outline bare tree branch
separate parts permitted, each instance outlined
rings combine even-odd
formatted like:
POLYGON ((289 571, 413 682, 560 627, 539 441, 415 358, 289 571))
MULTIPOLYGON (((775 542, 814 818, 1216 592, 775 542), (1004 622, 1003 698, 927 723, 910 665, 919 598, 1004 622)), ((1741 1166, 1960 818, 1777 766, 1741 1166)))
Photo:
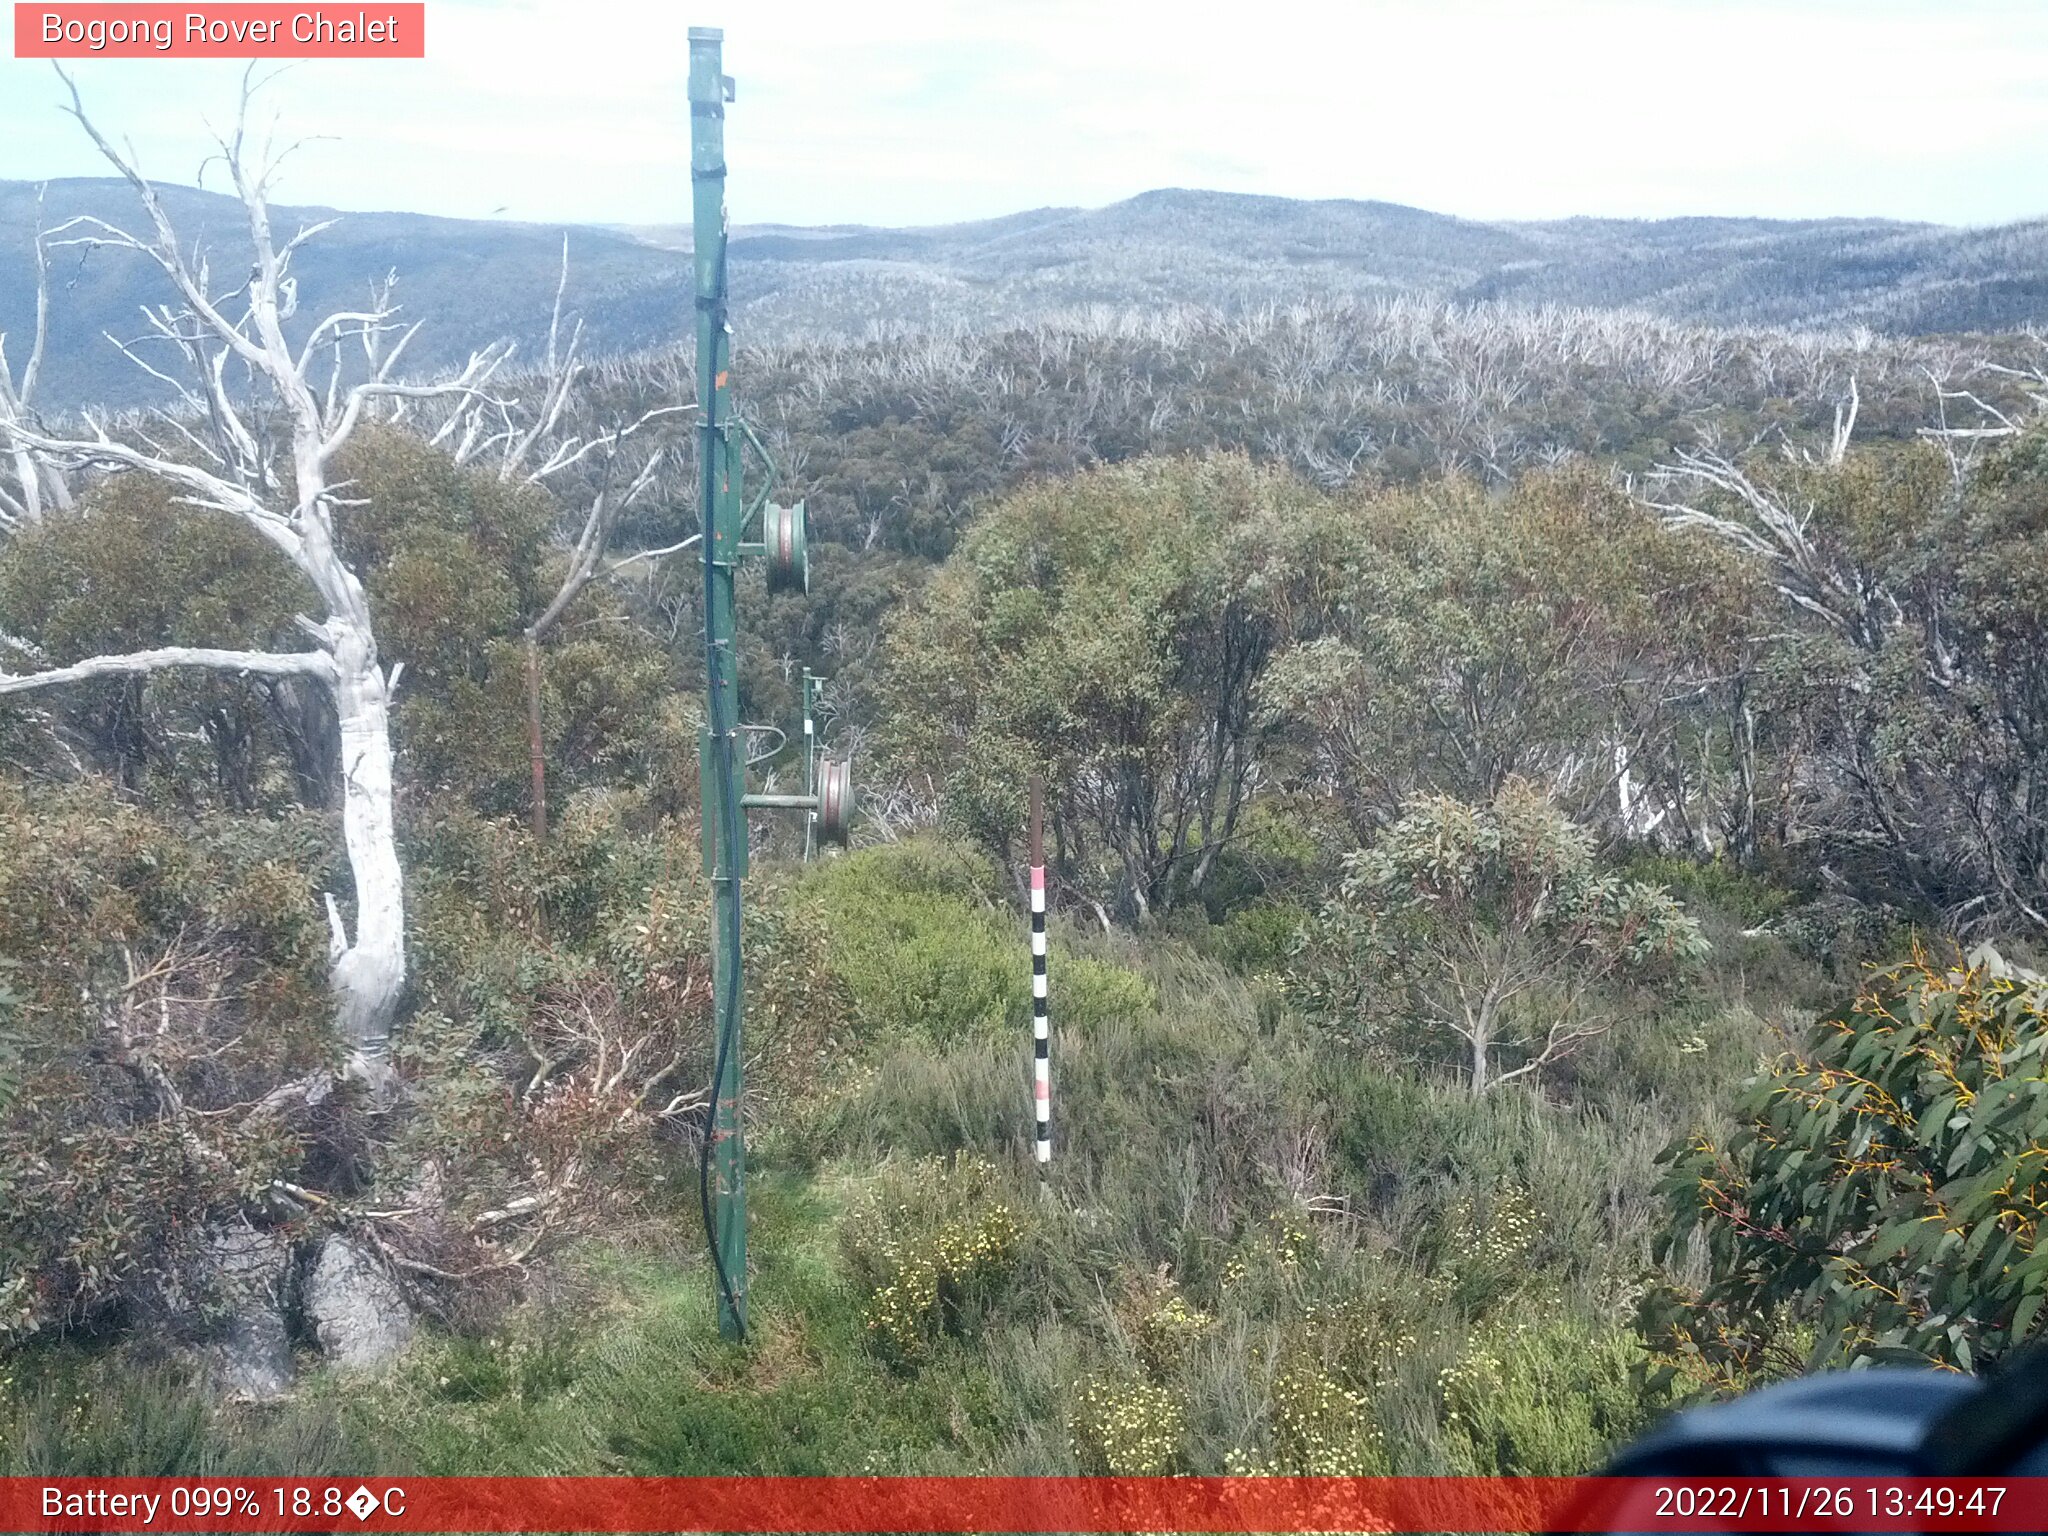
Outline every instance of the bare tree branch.
POLYGON ((65 667, 23 675, 0 674, 0 696, 102 677, 146 674, 177 667, 197 667, 263 676, 305 676, 331 682, 335 672, 333 660, 323 652, 286 653, 181 647, 171 647, 142 652, 99 656, 65 667))
POLYGON ((701 540, 701 534, 692 534, 679 542, 659 548, 641 551, 621 558, 608 566, 604 574, 608 576, 615 575, 641 561, 657 561, 698 545, 701 540))

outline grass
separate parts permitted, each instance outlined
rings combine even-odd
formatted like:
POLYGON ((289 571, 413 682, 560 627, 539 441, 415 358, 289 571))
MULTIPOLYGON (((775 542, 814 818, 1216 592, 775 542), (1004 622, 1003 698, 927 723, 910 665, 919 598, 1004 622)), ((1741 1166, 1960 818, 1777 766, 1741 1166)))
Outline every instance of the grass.
POLYGON ((1029 1024, 983 983, 1022 946, 1022 922, 993 904, 973 869, 881 854, 831 863, 797 891, 850 921, 833 931, 863 1020, 853 1068, 756 1127, 751 1190, 751 1337, 743 1347, 719 1341, 698 1235, 687 1215, 575 1253, 484 1337, 430 1334, 391 1378, 365 1388, 313 1371, 289 1403, 215 1408, 177 1360, 146 1358, 140 1343, 60 1346, 13 1358, 0 1398, 0 1473, 1062 1473, 1155 1453, 1112 1415, 1074 1414, 1081 1400, 1168 1403, 1172 1470, 1318 1470, 1324 1462, 1402 1472, 1590 1470, 1604 1447, 1658 1409, 1631 1385, 1627 1308, 1654 1220, 1650 1159, 1669 1136, 1712 1115, 1772 1036, 1750 970, 1717 974, 1679 1008, 1605 1036, 1545 1094, 1503 1090, 1482 1098, 1381 1062, 1275 1006, 1271 990, 1178 941, 1059 932, 1054 957, 1056 1167, 1051 1197, 1041 1198, 1028 1164, 1029 1024), (875 1347, 874 1259, 893 1199, 931 1244, 1003 1207, 1017 1218, 1015 1252, 928 1313, 928 1339, 910 1363, 875 1347), (984 1158, 990 1177, 947 1197, 941 1159, 984 1158), (1075 976, 1090 1007, 1061 1009, 1075 976), (956 993, 941 973, 963 963, 969 985, 956 993))

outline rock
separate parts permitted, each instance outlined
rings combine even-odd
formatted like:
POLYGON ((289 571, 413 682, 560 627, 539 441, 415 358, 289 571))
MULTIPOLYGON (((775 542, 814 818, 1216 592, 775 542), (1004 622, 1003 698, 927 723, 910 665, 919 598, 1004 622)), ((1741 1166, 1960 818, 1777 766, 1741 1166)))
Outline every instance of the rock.
POLYGON ((339 1369, 368 1372, 386 1366, 407 1346, 414 1331, 414 1319, 395 1280, 371 1252, 348 1237, 330 1236, 324 1242, 303 1287, 302 1306, 324 1353, 339 1369))
POLYGON ((283 1296, 290 1255, 289 1245, 277 1233, 255 1229, 245 1223, 220 1229, 209 1235, 209 1252, 215 1270, 214 1281, 225 1319, 208 1349, 219 1385, 231 1397, 265 1402, 283 1396, 292 1385, 293 1367, 283 1296))

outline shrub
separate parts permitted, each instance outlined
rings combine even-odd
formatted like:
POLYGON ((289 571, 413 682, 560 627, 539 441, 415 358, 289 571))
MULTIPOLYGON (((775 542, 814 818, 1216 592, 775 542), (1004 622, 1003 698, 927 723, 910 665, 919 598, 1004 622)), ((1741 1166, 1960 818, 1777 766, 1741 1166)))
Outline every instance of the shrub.
POLYGON ((1529 1188, 1518 1180, 1506 1179, 1487 1191, 1462 1190, 1438 1212, 1427 1245, 1436 1272, 1449 1280, 1451 1298, 1468 1317, 1481 1315, 1528 1288, 1534 1274, 1533 1257, 1546 1222, 1529 1188))
POLYGON ((1759 929, 1787 912, 1796 896, 1727 858, 1698 860, 1677 855, 1645 853, 1631 860, 1626 868, 1629 879, 1668 889, 1690 908, 1705 908, 1722 914, 1740 928, 1759 929))
POLYGON ((1472 1092, 1537 1071, 1615 1023, 1612 992, 1667 984, 1706 954, 1708 945, 1696 922, 1663 890, 1598 870, 1592 832, 1567 818, 1539 787, 1512 777, 1487 802, 1470 804, 1437 794, 1410 797, 1401 818, 1345 861, 1346 876, 1336 899, 1327 905, 1314 935, 1322 963, 1304 977, 1303 999, 1373 1039, 1389 1034, 1382 1017, 1390 1000, 1433 1052, 1463 1054, 1472 1092))
POLYGON ((1381 1437, 1373 1423, 1367 1394, 1345 1384, 1318 1360, 1298 1354, 1281 1365, 1274 1375, 1270 1392, 1270 1454, 1261 1459, 1237 1452, 1227 1460, 1231 1475, 1267 1475, 1361 1477, 1384 1472, 1386 1463, 1381 1437))
POLYGON ((1888 903, 1830 894, 1789 910, 1774 925, 1794 954, 1826 967, 1837 987, 1872 964, 1892 962, 1910 952, 1917 938, 1909 915, 1888 903))
MULTIPOLYGON (((414 832, 415 1014, 398 1036, 414 1107, 382 1151, 393 1177, 430 1162, 440 1170, 447 1199, 467 1223, 486 1210, 537 1197, 547 1216, 505 1230, 542 1252, 695 1189, 695 1179, 679 1177, 679 1150, 698 1122, 711 1053, 708 909, 693 830, 650 813, 643 796, 627 791, 583 790, 564 800, 552 836, 538 843, 521 826, 454 809, 414 832)), ((789 901, 771 879, 746 906, 750 1103, 771 1119, 815 1080, 845 1006, 827 968, 815 914, 789 901)))
POLYGON ((1237 455, 1200 459, 1150 459, 1103 467, 1057 484, 1033 485, 984 509, 946 566, 887 618, 881 691, 894 770, 939 788, 948 822, 992 847, 1008 847, 1020 823, 1026 769, 1045 771, 1066 881, 1116 903, 1131 919, 1195 897, 1217 843, 1230 840, 1250 782, 1244 767, 1265 732, 1251 705, 1277 630, 1275 583, 1264 568, 1286 535, 1281 511, 1315 503, 1315 493, 1289 475, 1237 455))
POLYGON ((0 958, 6 961, 0 1076, 17 1087, 0 1111, 0 1338, 84 1324, 135 1306, 203 1318, 212 1270, 206 1230, 284 1180, 299 1182, 314 1159, 338 1154, 356 1134, 342 1102, 291 1112, 260 1108, 271 1089, 332 1063, 325 972, 325 928, 306 873, 306 845, 325 841, 311 818, 201 825, 202 838, 186 839, 158 816, 115 799, 99 784, 44 789, 34 803, 0 779, 0 958))
POLYGON ((933 1160, 887 1171, 849 1214, 842 1229, 845 1256, 858 1285, 864 1292, 863 1317, 869 1344, 888 1364, 907 1371, 925 1364, 939 1339, 971 1335, 1016 1274, 1024 1230, 1014 1210, 1000 1195, 998 1171, 987 1159, 959 1154, 949 1161, 933 1160))
POLYGON ((1615 1446, 1638 1432, 1651 1412, 1634 1367, 1641 1357, 1640 1345, 1628 1332, 1564 1318, 1486 1330, 1441 1378, 1444 1439, 1456 1469, 1463 1474, 1491 1476, 1583 1476, 1596 1472, 1615 1446))
MULTIPOLYGON (((853 1020, 866 1037, 906 1036, 931 1044, 949 1045, 1025 1027, 1029 1016, 1030 965, 1025 918, 992 903, 993 870, 986 860, 954 845, 922 840, 859 852, 824 864, 803 887, 819 902, 829 936, 829 963, 846 985, 853 1020)), ((1089 958, 1056 951, 1051 963, 1060 1026, 1084 1028, 1149 1008, 1155 995, 1139 977, 1089 958)))
POLYGON ((1201 1342, 1216 1332, 1216 1317, 1193 1305, 1163 1270, 1139 1292, 1133 1340, 1141 1363, 1153 1378, 1161 1380, 1171 1377, 1201 1342))
POLYGON ((1071 1444, 1075 1458, 1087 1474, 1115 1476, 1158 1476, 1172 1471, 1180 1457, 1187 1426, 1185 1410, 1168 1390, 1147 1381, 1100 1378, 1086 1380, 1074 1391, 1070 1417, 1071 1444))
MULTIPOLYGON (((1263 1314, 1272 1319, 1271 1374, 1258 1409, 1260 1450, 1240 1446, 1225 1455, 1229 1472, 1250 1475, 1368 1476, 1387 1472, 1394 1463, 1382 1415, 1403 1396, 1402 1367, 1447 1330, 1442 1284, 1401 1264, 1355 1252, 1333 1258, 1314 1273, 1295 1270, 1297 1288, 1315 1297, 1303 1303, 1298 1295, 1261 1297, 1263 1314)), ((1249 1291, 1235 1290, 1233 1305, 1253 1299, 1249 1291)))
POLYGON ((1679 1370, 1703 1385, 1739 1385, 1753 1375, 1796 1368, 1804 1343, 1786 1325, 1808 1320, 1817 1330, 1805 1362, 1813 1366, 1890 1359, 1971 1371, 1989 1365, 2037 1330, 2048 1289, 2048 1253, 2036 1253, 2040 1209, 2048 1190, 2048 980, 2011 967, 1988 948, 1939 966, 1924 955, 1876 973, 1851 1003, 1817 1023, 1804 1049, 1778 1058, 1737 1103, 1739 1127, 1723 1147, 1702 1135, 1673 1144, 1663 1155, 1670 1218, 1656 1240, 1658 1257, 1672 1261, 1699 1236, 1710 1255, 1710 1276, 1703 1289, 1663 1286, 1645 1299, 1642 1323, 1667 1379, 1679 1370))
POLYGON ((1313 1303, 1304 1310, 1304 1326, 1316 1340, 1320 1354, 1347 1384, 1369 1391, 1381 1389, 1394 1378, 1401 1363, 1415 1353, 1422 1340, 1441 1330, 1447 1289, 1440 1277, 1418 1273, 1404 1265, 1382 1264, 1349 1277, 1345 1292, 1332 1300, 1313 1303))
POLYGON ((1250 1310, 1272 1303, 1277 1293, 1285 1291, 1312 1263, 1316 1254, 1315 1236, 1296 1210, 1288 1209, 1271 1213, 1265 1220, 1249 1228, 1222 1269, 1221 1284, 1226 1297, 1237 1307, 1250 1310))
POLYGON ((1242 975, 1284 973, 1300 946, 1310 914, 1294 905, 1254 905, 1234 912, 1212 930, 1206 941, 1206 949, 1219 963, 1242 975))
MULTIPOLYGON (((181 505, 173 487, 150 477, 120 474, 94 485, 75 507, 14 531, 0 548, 0 634, 16 638, 34 661, 18 665, 14 638, 0 641, 0 670, 19 671, 171 645, 297 649, 291 616, 316 601, 308 585, 251 526, 218 512, 181 505)), ((63 748, 44 737, 41 756, 78 761, 77 743, 94 769, 169 803, 222 803, 246 810, 290 805, 295 787, 285 768, 295 686, 196 669, 176 669, 145 677, 99 679, 0 705, 0 716, 24 720, 46 710, 63 748)))

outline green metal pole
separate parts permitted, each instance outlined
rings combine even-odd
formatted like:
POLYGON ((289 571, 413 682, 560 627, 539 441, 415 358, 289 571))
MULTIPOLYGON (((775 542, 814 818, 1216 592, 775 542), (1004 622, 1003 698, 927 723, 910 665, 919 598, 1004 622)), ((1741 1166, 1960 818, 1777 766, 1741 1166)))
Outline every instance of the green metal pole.
POLYGON ((714 1252, 721 1334, 740 1339, 746 1330, 746 1242, 740 902, 747 836, 741 797, 745 786, 739 752, 734 572, 740 556, 739 452, 731 420, 723 113, 732 85, 722 74, 722 30, 694 27, 689 31, 696 340, 701 520, 705 599, 707 718, 702 799, 714 910, 713 972, 716 1068, 704 1196, 714 1252))
MULTIPOLYGON (((817 747, 814 714, 817 679, 806 667, 802 677, 803 794, 814 800, 817 794, 816 771, 817 747)), ((814 809, 806 813, 803 856, 806 864, 815 857, 817 815, 814 809)))

